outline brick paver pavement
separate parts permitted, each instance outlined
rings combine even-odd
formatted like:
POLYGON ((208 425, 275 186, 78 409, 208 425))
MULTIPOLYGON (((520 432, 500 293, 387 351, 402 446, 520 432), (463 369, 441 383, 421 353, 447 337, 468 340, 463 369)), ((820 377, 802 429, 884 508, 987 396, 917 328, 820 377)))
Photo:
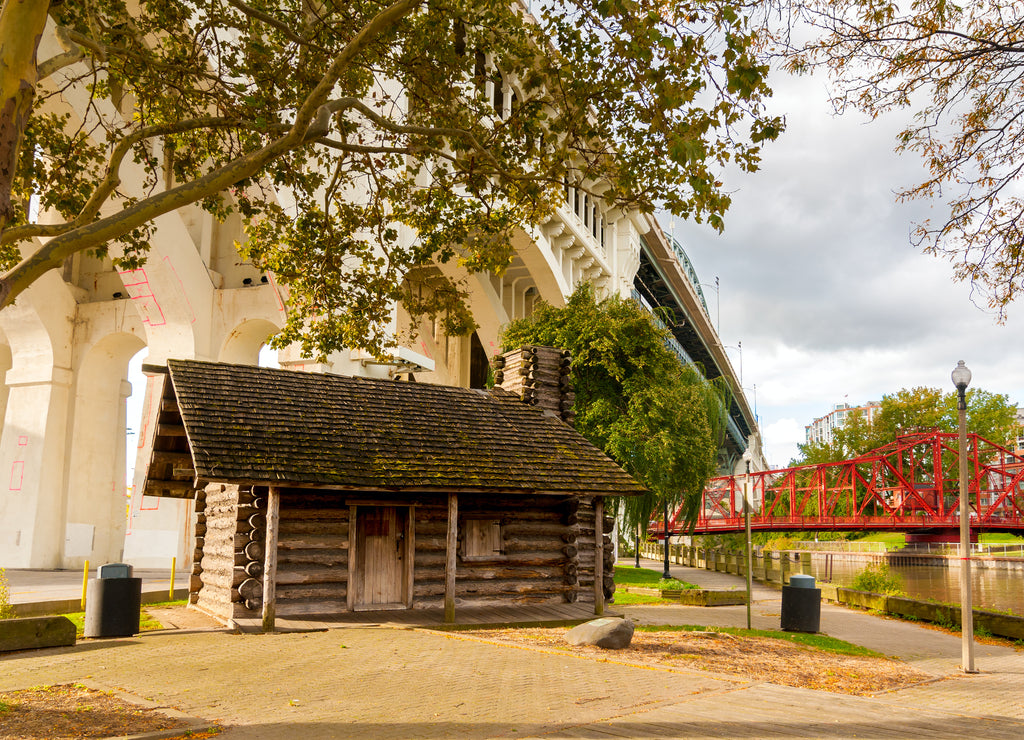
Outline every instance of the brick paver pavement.
POLYGON ((552 729, 566 722, 581 723, 642 711, 703 692, 735 689, 744 682, 595 662, 567 655, 512 648, 422 631, 354 628, 302 634, 236 635, 223 633, 165 634, 81 644, 75 648, 21 654, 0 659, 0 690, 87 679, 175 707, 189 714, 237 726, 225 738, 269 738, 350 737, 355 738, 514 737, 552 729))
MULTIPOLYGON (((822 614, 822 631, 905 659, 936 677, 920 685, 867 699, 684 671, 646 668, 617 663, 612 652, 605 663, 554 651, 543 652, 419 630, 356 628, 297 634, 240 635, 223 632, 164 632, 135 638, 83 642, 74 647, 0 656, 0 690, 81 680, 108 685, 229 727, 224 740, 322 738, 805 738, 1024 738, 1024 653, 1005 646, 978 645, 979 675, 965 677, 958 670, 960 638, 918 626, 827 605, 822 614)), ((714 624, 746 624, 744 608, 630 607, 626 609, 636 621, 714 624)), ((766 588, 755 594, 755 625, 778 627, 778 593, 766 588)))

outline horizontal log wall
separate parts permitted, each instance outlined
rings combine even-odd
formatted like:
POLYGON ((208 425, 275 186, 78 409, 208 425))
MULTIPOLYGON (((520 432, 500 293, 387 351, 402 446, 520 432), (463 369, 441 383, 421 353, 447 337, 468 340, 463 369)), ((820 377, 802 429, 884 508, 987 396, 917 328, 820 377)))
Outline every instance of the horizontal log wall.
MULTIPOLYGON (((456 572, 456 604, 592 602, 595 552, 594 509, 591 501, 537 496, 483 496, 462 494, 459 498, 459 554, 456 572), (501 551, 492 558, 467 558, 465 551, 465 521, 472 518, 501 521, 501 551)), ((282 489, 281 498, 276 583, 276 613, 281 616, 347 611, 349 540, 349 503, 362 498, 349 492, 282 489)), ((196 603, 207 612, 224 619, 257 617, 262 606, 262 576, 266 505, 263 490, 211 484, 201 499, 197 499, 197 557, 193 580, 196 603)), ((413 608, 443 607, 446 551, 447 508, 444 496, 394 497, 394 505, 411 505, 414 519, 413 608)), ((605 593, 612 596, 611 539, 605 535, 605 593)), ((605 532, 611 532, 611 518, 605 519, 605 532)))
MULTIPOLYGON (((574 563, 577 535, 575 525, 570 523, 570 507, 563 502, 543 497, 517 497, 473 496, 459 495, 459 531, 455 594, 456 606, 493 603, 561 603, 575 599, 577 588, 574 563), (467 558, 465 550, 465 521, 475 518, 501 521, 502 552, 491 558, 467 558)), ((447 507, 440 500, 415 507, 414 608, 443 607, 447 518, 447 507)))
POLYGON ((349 509, 345 496, 333 491, 313 491, 298 489, 283 489, 281 494, 276 581, 276 614, 280 616, 338 612, 347 610, 348 551, 349 543, 349 509))

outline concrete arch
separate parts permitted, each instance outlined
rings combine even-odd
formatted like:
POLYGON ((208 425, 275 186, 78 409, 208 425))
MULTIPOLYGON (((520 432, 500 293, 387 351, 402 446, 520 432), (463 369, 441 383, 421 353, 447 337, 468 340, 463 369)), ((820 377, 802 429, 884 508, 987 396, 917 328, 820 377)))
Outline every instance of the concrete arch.
POLYGON ((127 379, 128 363, 145 345, 138 336, 124 331, 106 335, 88 349, 77 371, 73 421, 69 444, 70 456, 63 567, 80 567, 86 558, 93 562, 121 561, 123 553, 127 506, 125 478, 127 421, 126 400, 131 393, 131 385, 127 379))
POLYGON ((229 333, 223 343, 218 356, 219 361, 238 364, 257 365, 259 358, 259 352, 270 336, 278 332, 282 328, 265 319, 249 319, 241 322, 229 333))
POLYGON ((0 326, 9 342, 11 365, 4 378, 7 396, 4 411, 5 420, 0 445, 0 561, 8 567, 36 568, 59 567, 64 531, 66 426, 73 373, 70 368, 73 324, 74 307, 56 276, 47 274, 13 305, 0 312, 0 326))
POLYGON ((567 283, 558 260, 546 240, 543 246, 524 232, 516 232, 512 242, 517 254, 528 271, 539 293, 539 297, 554 307, 564 307, 566 298, 571 294, 575 286, 567 283))

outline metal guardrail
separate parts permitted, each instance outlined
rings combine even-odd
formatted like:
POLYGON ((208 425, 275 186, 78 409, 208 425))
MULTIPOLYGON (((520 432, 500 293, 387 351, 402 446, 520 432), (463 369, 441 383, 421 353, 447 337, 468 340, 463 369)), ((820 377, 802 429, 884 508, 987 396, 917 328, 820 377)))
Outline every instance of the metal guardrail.
POLYGON ((680 243, 672 236, 670 239, 671 246, 680 263, 684 273, 692 285, 704 309, 706 315, 710 316, 705 297, 701 288, 699 277, 696 271, 680 243))
MULTIPOLYGON (((845 552, 850 553, 871 552, 882 553, 892 551, 900 551, 907 554, 959 555, 959 543, 924 543, 896 544, 890 548, 888 543, 880 542, 839 541, 791 541, 791 549, 812 552, 845 552)), ((995 557, 1024 557, 1024 543, 971 543, 970 548, 972 555, 995 557)))

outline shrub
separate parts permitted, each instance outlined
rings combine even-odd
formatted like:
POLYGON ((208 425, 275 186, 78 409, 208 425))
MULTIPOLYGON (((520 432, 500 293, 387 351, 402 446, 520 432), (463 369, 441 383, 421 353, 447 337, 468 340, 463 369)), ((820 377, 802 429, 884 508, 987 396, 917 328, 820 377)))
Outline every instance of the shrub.
POLYGON ((661 578, 657 584, 657 588, 663 590, 677 590, 698 589, 697 585, 686 582, 679 581, 678 579, 667 579, 661 578))
POLYGON ((15 617, 15 613, 13 607, 10 602, 10 593, 9 584, 7 580, 5 570, 0 567, 0 619, 6 619, 15 617))
POLYGON ((851 585, 853 589, 875 593, 895 595, 904 593, 903 582, 899 575, 891 572, 887 564, 883 562, 871 563, 855 576, 851 585))
POLYGON ((770 551, 785 551, 793 549, 793 541, 791 537, 783 535, 780 535, 768 540, 763 549, 770 551))

